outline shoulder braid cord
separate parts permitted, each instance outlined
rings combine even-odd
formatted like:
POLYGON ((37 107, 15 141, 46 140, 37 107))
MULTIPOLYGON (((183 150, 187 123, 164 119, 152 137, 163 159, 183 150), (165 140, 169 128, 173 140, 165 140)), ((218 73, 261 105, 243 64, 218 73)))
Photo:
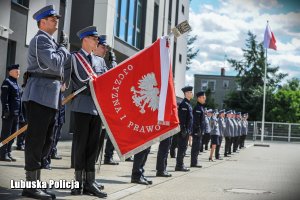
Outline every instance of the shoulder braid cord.
MULTIPOLYGON (((38 51, 37 47, 38 37, 41 35, 37 35, 36 38, 36 58, 38 66, 41 70, 45 71, 49 69, 49 67, 45 68, 42 68, 39 62, 38 55, 38 51)), ((71 78, 72 68, 72 61, 71 64, 71 69, 69 82, 67 87, 66 85, 66 89, 68 89, 70 85, 71 78)))
POLYGON ((37 47, 38 37, 41 35, 37 35, 36 38, 36 57, 37 63, 39 68, 44 71, 49 69, 49 67, 45 68, 42 68, 40 64, 38 58, 38 54, 37 47))
POLYGON ((70 85, 71 77, 73 66, 74 64, 74 71, 76 76, 80 82, 85 83, 91 79, 92 79, 93 74, 89 74, 86 70, 84 66, 83 67, 86 72, 88 76, 86 79, 82 79, 79 74, 78 71, 76 59, 76 58, 75 54, 77 53, 74 53, 70 56, 72 57, 71 60, 71 69, 70 73, 69 82, 67 86, 66 85, 66 89, 68 89, 70 85))

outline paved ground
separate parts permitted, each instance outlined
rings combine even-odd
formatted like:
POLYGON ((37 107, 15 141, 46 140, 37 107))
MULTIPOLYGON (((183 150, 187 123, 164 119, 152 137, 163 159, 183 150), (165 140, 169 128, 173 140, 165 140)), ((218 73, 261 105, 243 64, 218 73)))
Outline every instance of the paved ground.
MULTIPOLYGON (((146 165, 146 176, 153 179, 154 184, 151 186, 138 185, 130 183, 130 175, 132 167, 132 162, 121 162, 119 166, 102 165, 101 169, 96 178, 105 185, 105 190, 108 194, 108 199, 161 199, 170 199, 174 200, 179 199, 186 199, 217 200, 221 199, 230 200, 244 199, 248 200, 296 200, 300 199, 300 144, 276 143, 270 143, 270 147, 254 147, 252 142, 247 142, 247 148, 242 150, 231 157, 221 161, 213 162, 208 162, 208 152, 202 153, 200 157, 204 168, 200 169, 192 169, 189 173, 179 172, 174 172, 175 163, 175 159, 168 158, 168 169, 174 176, 170 178, 159 178, 155 177, 155 170, 157 149, 157 145, 153 146, 146 165)), ((27 199, 20 196, 21 190, 10 189, 10 179, 17 180, 24 179, 24 159, 23 152, 14 150, 13 154, 19 161, 12 163, 0 162, 0 200, 9 199, 27 199)), ((58 161, 54 160, 52 166, 53 170, 42 170, 42 180, 47 181, 51 179, 57 180, 64 179, 69 181, 73 179, 73 169, 69 169, 70 163, 70 152, 71 142, 65 141, 59 143, 59 152, 63 156, 63 160, 58 161)), ((98 199, 90 196, 70 196, 70 190, 64 189, 55 190, 58 199, 98 199)), ((190 163, 189 151, 184 163, 190 163)))

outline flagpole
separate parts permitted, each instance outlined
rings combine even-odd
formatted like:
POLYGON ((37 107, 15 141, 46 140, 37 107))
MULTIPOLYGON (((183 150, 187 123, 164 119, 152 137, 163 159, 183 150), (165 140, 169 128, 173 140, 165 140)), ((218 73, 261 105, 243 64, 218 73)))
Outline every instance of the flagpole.
POLYGON ((264 78, 263 96, 263 104, 262 119, 262 127, 261 138, 261 142, 265 141, 264 140, 264 133, 265 117, 265 109, 266 93, 266 83, 267 75, 266 77, 267 73, 267 47, 266 50, 266 56, 265 63, 264 78))

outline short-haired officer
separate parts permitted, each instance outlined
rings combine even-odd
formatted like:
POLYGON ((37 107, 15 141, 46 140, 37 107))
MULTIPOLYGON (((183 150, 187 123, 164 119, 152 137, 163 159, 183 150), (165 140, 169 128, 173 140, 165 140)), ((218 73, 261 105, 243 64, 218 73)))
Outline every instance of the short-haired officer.
MULTIPOLYGON (((64 66, 70 57, 70 52, 66 49, 67 41, 65 37, 58 45, 53 37, 53 35, 58 28, 58 19, 62 16, 58 15, 53 5, 48 5, 37 11, 33 16, 37 23, 39 30, 29 44, 28 53, 28 66, 27 70, 29 74, 29 78, 25 87, 22 98, 24 102, 27 102, 27 114, 28 126, 27 135, 25 139, 25 159, 26 181, 33 181, 40 180, 41 170, 41 159, 49 150, 53 141, 53 129, 55 122, 55 116, 59 106, 59 95, 64 73, 64 66)), ((38 188, 24 188, 22 195, 24 196, 41 199, 48 199, 55 198, 55 194, 51 194, 46 190, 42 190, 38 188)))
POLYGON ((186 153, 189 138, 192 132, 193 117, 192 108, 190 101, 193 97, 193 91, 192 93, 193 87, 191 86, 187 86, 181 89, 184 94, 184 98, 180 104, 178 108, 178 112, 180 124, 180 128, 181 130, 178 134, 178 148, 176 162, 175 171, 183 171, 185 172, 191 170, 185 166, 184 163, 184 157, 186 153))
POLYGON ((204 92, 199 92, 196 94, 197 98, 197 103, 193 109, 193 130, 192 135, 193 139, 191 151, 191 167, 196 167, 200 168, 203 167, 199 164, 198 163, 198 157, 202 140, 202 136, 204 132, 205 128, 205 116, 204 105, 206 100, 206 96, 204 92))
MULTIPOLYGON (((21 89, 17 81, 20 75, 19 64, 14 64, 7 68, 9 76, 4 80, 1 86, 1 92, 2 114, 2 127, 0 141, 4 140, 16 131, 17 131, 19 122, 19 118, 21 114, 22 110, 21 101, 21 89)), ((11 141, 0 148, 0 161, 6 161, 10 162, 12 161, 16 161, 16 159, 12 157, 11 153, 14 140, 11 141)))
MULTIPOLYGON (((71 102, 71 110, 74 116, 74 134, 73 136, 74 154, 75 180, 79 181, 80 187, 71 190, 72 195, 90 194, 102 198, 107 196, 106 192, 101 191, 99 186, 95 179, 95 165, 99 144, 101 129, 101 119, 92 98, 90 88, 88 87, 87 89, 77 95, 71 102)), ((89 26, 77 32, 77 35, 81 41, 81 49, 77 52, 73 53, 71 58, 67 64, 66 69, 66 76, 68 80, 71 76, 73 90, 77 90, 85 86, 89 86, 89 81, 97 76, 106 72, 106 69, 104 59, 94 55, 93 51, 97 48, 99 35, 95 26, 89 26)), ((67 87, 69 87, 68 82, 66 79, 67 87)))

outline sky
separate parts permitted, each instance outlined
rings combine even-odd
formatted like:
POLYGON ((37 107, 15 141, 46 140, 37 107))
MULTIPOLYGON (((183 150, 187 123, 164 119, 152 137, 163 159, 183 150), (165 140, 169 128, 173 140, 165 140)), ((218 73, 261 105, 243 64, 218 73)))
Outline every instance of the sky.
POLYGON ((242 48, 245 48, 245 43, 248 31, 254 33, 258 42, 262 42, 267 22, 269 20, 269 25, 276 38, 277 51, 268 48, 268 62, 273 66, 279 66, 279 72, 288 73, 288 77, 283 82, 293 77, 300 78, 300 0, 192 0, 190 5, 189 22, 192 28, 191 34, 199 37, 194 43, 192 47, 200 49, 198 56, 193 61, 190 69, 186 73, 186 85, 194 85, 194 74, 199 74, 220 75, 221 68, 225 67, 225 75, 236 75, 236 73, 226 60, 225 57, 240 60, 243 58, 243 53, 242 48))

